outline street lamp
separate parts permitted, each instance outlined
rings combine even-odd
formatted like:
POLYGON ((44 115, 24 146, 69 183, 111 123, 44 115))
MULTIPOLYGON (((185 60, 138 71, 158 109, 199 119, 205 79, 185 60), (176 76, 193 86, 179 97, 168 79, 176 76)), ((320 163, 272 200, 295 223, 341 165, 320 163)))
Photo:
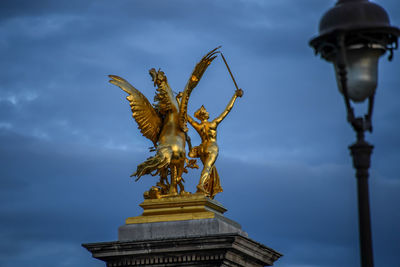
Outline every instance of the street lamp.
POLYGON ((357 134, 357 141, 349 147, 353 160, 353 165, 356 170, 358 201, 359 222, 361 261, 362 267, 373 267, 373 260, 368 185, 368 170, 370 166, 370 156, 374 147, 364 140, 364 131, 372 132, 372 116, 375 90, 377 86, 378 63, 379 57, 388 52, 390 61, 393 56, 393 50, 398 48, 397 38, 400 34, 400 30, 390 25, 389 17, 385 10, 378 5, 367 0, 338 0, 336 4, 324 14, 320 21, 319 28, 319 35, 311 40, 309 44, 313 47, 316 53, 326 60, 333 63, 338 87, 344 98, 347 114, 347 119, 357 134), (368 109, 364 117, 355 117, 351 102, 361 103, 368 100, 368 109))

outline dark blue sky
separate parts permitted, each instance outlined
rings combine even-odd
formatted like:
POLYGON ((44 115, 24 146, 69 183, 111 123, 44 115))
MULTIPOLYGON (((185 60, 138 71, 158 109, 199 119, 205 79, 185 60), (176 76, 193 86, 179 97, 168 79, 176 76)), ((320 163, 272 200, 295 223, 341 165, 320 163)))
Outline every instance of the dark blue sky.
MULTIPOLYGON (((307 42, 316 34, 320 17, 335 1, 308 0, 160 1, 3 0, 0 4, 0 238, 0 267, 29 266, 35 267, 72 266, 104 266, 81 247, 81 243, 117 240, 117 227, 124 223, 125 218, 140 215, 143 192, 156 182, 155 177, 144 177, 137 184, 128 177, 136 166, 149 156, 147 148, 153 144, 139 134, 123 91, 108 83, 107 74, 116 74, 128 80, 149 98, 153 98, 154 88, 147 70, 153 67, 164 69, 173 90, 181 91, 197 61, 209 50, 220 45, 244 94, 219 129, 220 155, 216 163, 224 190, 217 198, 228 210, 226 216, 240 223, 251 238, 275 249, 285 255, 275 265, 282 267, 310 267, 359 266, 356 183, 347 146, 355 140, 355 135, 347 123, 343 100, 337 89, 332 66, 315 56, 307 42)), ((375 147, 372 157, 370 192, 375 262, 378 267, 397 266, 400 240, 400 156, 400 104, 400 53, 396 51, 394 61, 389 63, 384 56, 381 60, 374 118, 374 133, 366 137, 375 147)), ((203 103, 214 118, 222 111, 234 92, 234 87, 221 59, 215 59, 191 97, 189 108, 191 115, 203 103)), ((387 10, 394 25, 400 26, 400 5, 398 0, 375 1, 387 10)), ((193 172, 185 177, 187 190, 194 191, 200 172, 193 172)), ((200 143, 196 133, 191 131, 192 143, 200 143)))

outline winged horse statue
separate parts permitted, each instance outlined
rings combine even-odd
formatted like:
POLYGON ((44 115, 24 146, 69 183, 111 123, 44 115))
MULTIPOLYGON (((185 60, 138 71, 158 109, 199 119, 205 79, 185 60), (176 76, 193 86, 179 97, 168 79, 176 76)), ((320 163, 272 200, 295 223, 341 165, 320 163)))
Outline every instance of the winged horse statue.
POLYGON ((187 160, 185 146, 187 141, 191 148, 190 140, 187 135, 187 108, 190 95, 193 90, 197 85, 205 71, 210 64, 217 56, 219 46, 205 55, 196 65, 183 91, 179 96, 175 96, 167 80, 165 73, 160 70, 150 69, 149 73, 155 86, 157 86, 154 105, 137 89, 124 79, 115 75, 109 75, 111 83, 119 87, 124 91, 129 94, 126 99, 129 101, 132 112, 132 116, 137 123, 142 134, 153 142, 154 148, 150 151, 156 151, 156 154, 137 166, 137 170, 130 176, 137 176, 136 182, 141 176, 149 174, 154 176, 159 175, 161 180, 148 191, 144 194, 145 198, 158 198, 178 195, 178 185, 180 194, 185 194, 183 183, 182 173, 187 172, 187 167, 194 168, 198 168, 194 160, 187 160))

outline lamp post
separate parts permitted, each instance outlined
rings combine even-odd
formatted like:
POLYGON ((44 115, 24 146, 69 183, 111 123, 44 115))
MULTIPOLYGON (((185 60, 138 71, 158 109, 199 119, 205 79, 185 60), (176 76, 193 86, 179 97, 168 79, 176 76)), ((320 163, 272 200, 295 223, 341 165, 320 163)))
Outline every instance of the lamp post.
POLYGON ((368 181, 368 172, 370 165, 370 157, 373 147, 364 138, 365 131, 372 132, 372 116, 375 91, 377 84, 378 61, 380 56, 388 52, 390 61, 393 56, 393 50, 398 48, 397 38, 400 34, 400 30, 390 25, 389 17, 385 10, 378 5, 367 0, 338 0, 336 4, 324 14, 320 21, 319 28, 319 35, 311 40, 309 44, 314 48, 316 54, 320 54, 323 59, 333 63, 338 87, 343 96, 347 113, 347 119, 356 133, 357 141, 349 147, 353 160, 353 165, 356 170, 358 201, 359 227, 361 258, 361 267, 373 267, 373 258, 370 217, 368 181), (355 117, 352 102, 361 103, 368 100, 368 109, 364 117, 355 117))

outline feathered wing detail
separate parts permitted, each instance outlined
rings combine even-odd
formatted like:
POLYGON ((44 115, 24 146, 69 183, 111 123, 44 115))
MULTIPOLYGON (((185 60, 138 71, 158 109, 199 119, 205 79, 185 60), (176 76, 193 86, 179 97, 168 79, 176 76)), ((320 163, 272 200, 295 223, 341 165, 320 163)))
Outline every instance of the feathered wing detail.
POLYGON ((108 75, 112 79, 109 82, 119 87, 124 91, 128 93, 127 99, 130 103, 131 108, 133 117, 137 123, 142 135, 146 137, 152 141, 155 147, 156 147, 160 130, 162 126, 162 121, 160 117, 150 103, 146 97, 138 90, 130 84, 124 79, 120 77, 113 75, 108 75))
POLYGON ((188 132, 187 123, 187 108, 190 95, 192 91, 197 85, 205 71, 210 64, 217 56, 218 50, 221 46, 219 46, 212 50, 205 55, 196 65, 185 87, 180 104, 179 111, 180 111, 179 118, 179 123, 181 128, 184 132, 188 132))

